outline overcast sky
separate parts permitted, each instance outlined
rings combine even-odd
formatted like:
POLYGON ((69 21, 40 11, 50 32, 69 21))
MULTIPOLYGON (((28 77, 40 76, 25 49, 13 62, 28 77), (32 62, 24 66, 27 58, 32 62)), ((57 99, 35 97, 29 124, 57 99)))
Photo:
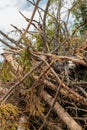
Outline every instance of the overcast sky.
MULTIPOLYGON (((2 31, 7 32, 13 29, 11 26, 11 24, 12 24, 20 28, 25 28, 27 26, 27 22, 25 22, 24 18, 19 14, 19 10, 20 11, 26 16, 29 18, 30 18, 32 13, 33 7, 29 2, 26 1, 28 0, 0 0, 0 30, 4 30, 2 31)), ((45 7, 46 3, 47 0, 41 0, 42 7, 45 7)), ((38 18, 38 15, 36 15, 35 18, 38 18)), ((67 0, 67 2, 68 4, 70 0, 67 0)))
MULTIPOLYGON (((35 7, 31 6, 31 4, 25 0, 0 0, 0 30, 1 30, 6 33, 9 32, 14 29, 11 25, 12 24, 16 26, 20 29, 26 28, 27 24, 28 24, 25 20, 20 14, 19 11, 21 11, 26 17, 31 18, 33 8, 35 7)), ((42 0, 41 3, 43 6, 44 8, 46 4, 46 2, 47 0, 42 0)), ((0 53, 2 53, 2 45, 0 45, 0 53)), ((37 13, 35 16, 35 19, 38 19, 39 18, 37 13)), ((1 56, 0 59, 1 61, 1 56)))
POLYGON ((25 4, 25 0, 21 0, 21 4, 20 2, 19 4, 20 0, 0 0, 0 29, 5 31, 6 32, 11 30, 13 28, 9 25, 14 24, 15 25, 22 26, 23 22, 22 20, 23 20, 19 14, 18 10, 19 12, 19 10, 22 11, 25 5, 23 4, 25 4))
MULTIPOLYGON (((28 16, 26 17, 30 18, 32 13, 33 7, 34 6, 30 6, 29 2, 28 2, 25 0, 0 0, 0 30, 4 30, 2 31, 7 32, 13 29, 10 25, 12 24, 20 28, 22 28, 26 27, 26 23, 27 24, 24 19, 19 13, 20 10, 25 16, 28 16)), ((47 0, 43 0, 45 6, 46 1, 47 0)), ((37 15, 36 17, 38 17, 37 15)))
MULTIPOLYGON (((6 33, 11 31, 12 30, 14 29, 11 27, 11 23, 12 24, 18 27, 19 29, 26 28, 27 24, 28 24, 25 20, 20 14, 19 11, 20 11, 26 16, 29 18, 31 18, 33 7, 32 5, 31 7, 31 4, 25 0, 0 0, 0 30, 1 30, 6 33)), ((42 6, 44 8, 46 4, 47 0, 41 0, 40 6, 42 6)), ((34 19, 38 19, 39 18, 37 13, 34 18, 34 19)), ((2 50, 1 47, 0 45, 0 47, 0 54, 2 50)))

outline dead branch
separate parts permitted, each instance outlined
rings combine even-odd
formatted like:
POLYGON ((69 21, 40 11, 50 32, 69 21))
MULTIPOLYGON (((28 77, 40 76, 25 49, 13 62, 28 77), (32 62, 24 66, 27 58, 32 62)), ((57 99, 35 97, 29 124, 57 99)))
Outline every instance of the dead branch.
POLYGON ((9 43, 4 41, 5 40, 0 39, 0 42, 8 47, 12 49, 15 49, 15 47, 11 46, 9 43))
POLYGON ((12 38, 11 38, 4 33, 0 30, 0 34, 8 40, 16 45, 17 45, 17 41, 16 41, 12 38))
POLYGON ((3 103, 5 103, 11 95, 15 88, 23 82, 30 74, 42 64, 42 62, 40 63, 34 67, 32 67, 32 69, 26 74, 25 75, 23 78, 10 88, 9 90, 4 96, 0 102, 3 103))
MULTIPOLYGON (((66 98, 71 99, 75 102, 79 102, 84 105, 87 106, 87 103, 85 98, 81 96, 76 92, 74 91, 70 88, 69 89, 67 85, 66 88, 62 88, 61 86, 60 91, 60 93, 66 97, 66 98)), ((51 89, 55 91, 57 90, 57 86, 52 83, 49 81, 45 79, 46 80, 42 81, 44 85, 51 89)), ((36 78, 38 77, 33 75, 33 78, 36 79, 38 79, 36 78)))
POLYGON ((2 55, 11 66, 14 71, 15 74, 20 73, 22 72, 22 68, 21 67, 16 61, 17 60, 14 60, 12 55, 10 54, 2 53, 2 55))
POLYGON ((18 28, 12 24, 10 25, 19 32, 22 33, 22 31, 18 28))
MULTIPOLYGON (((62 60, 66 60, 71 61, 76 64, 79 64, 84 66, 87 67, 87 64, 84 60, 76 58, 65 56, 60 56, 49 53, 42 53, 42 56, 43 55, 48 56, 57 61, 57 60, 60 61, 60 59, 62 63, 62 60)), ((41 54, 41 53, 37 53, 37 54, 41 54)))
POLYGON ((40 75, 35 81, 32 86, 29 90, 30 91, 31 91, 37 87, 38 86, 40 86, 40 83, 41 85, 44 80, 48 71, 53 64, 54 62, 53 60, 49 65, 48 67, 47 65, 47 67, 40 75))
MULTIPOLYGON (((37 8, 38 13, 40 17, 41 21, 43 21, 41 14, 41 11, 40 13, 39 8, 37 8)), ((33 0, 34 5, 35 4, 35 0, 33 0)))
POLYGON ((46 44, 47 40, 46 34, 45 30, 46 32, 46 18, 48 11, 50 3, 50 0, 48 0, 47 3, 46 8, 44 13, 43 22, 43 46, 46 50, 47 52, 48 48, 46 44))
POLYGON ((61 84, 59 84, 59 87, 58 85, 57 90, 55 96, 53 100, 53 103, 50 108, 45 118, 43 123, 39 129, 40 130, 42 130, 44 126, 45 125, 48 118, 50 114, 56 103, 57 99, 61 86, 61 84))
MULTIPOLYGON (((35 5, 34 10, 32 14, 31 18, 23 34, 22 35, 25 36, 30 27, 31 24, 35 14, 38 7, 38 5, 40 1, 41 0, 37 0, 35 5)), ((18 42, 17 44, 19 45, 22 39, 22 36, 21 37, 18 42)))
MULTIPOLYGON (((73 99, 77 101, 78 100, 78 101, 81 101, 81 103, 83 103, 83 104, 87 105, 86 99, 79 95, 80 95, 68 87, 59 77, 52 67, 50 67, 51 72, 55 75, 57 81, 59 84, 62 84, 63 87, 67 90, 69 95, 71 94, 71 95, 75 95, 73 96, 73 99)), ((46 65, 49 66, 49 64, 47 63, 47 61, 43 58, 43 56, 40 57, 40 56, 37 55, 34 55, 41 59, 46 65)), ((61 57, 61 56, 58 57, 57 60, 60 60, 58 58, 61 57)), ((55 62, 56 58, 51 58, 54 59, 55 62)), ((46 53, 47 54, 47 53, 46 53)), ((51 55, 51 54, 50 55, 51 55)), ((66 56, 65 56, 66 57, 66 56)), ((66 59, 66 58, 65 58, 66 59)), ((69 58, 70 59, 70 58, 69 58)), ((72 97, 72 96, 71 96, 72 97)))
MULTIPOLYGON (((82 130, 82 127, 78 124, 76 122, 64 109, 57 101, 54 107, 54 109, 57 113, 59 117, 60 117, 70 130, 82 130)), ((52 106, 54 99, 53 97, 52 99, 52 95, 51 97, 47 92, 43 91, 42 96, 43 99, 51 106, 52 106)))

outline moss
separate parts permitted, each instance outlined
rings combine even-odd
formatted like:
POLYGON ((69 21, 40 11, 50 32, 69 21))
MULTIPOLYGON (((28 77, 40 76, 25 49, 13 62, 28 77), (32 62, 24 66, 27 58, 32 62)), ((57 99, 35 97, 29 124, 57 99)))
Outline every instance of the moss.
POLYGON ((5 61, 2 66, 1 72, 0 75, 1 79, 3 79, 5 81, 12 81, 12 80, 14 77, 13 73, 11 71, 11 67, 8 62, 5 61))
POLYGON ((28 72, 30 69, 32 65, 31 61, 31 57, 26 47, 22 52, 19 58, 19 62, 21 65, 23 69, 23 71, 28 72))
POLYGON ((17 128, 17 122, 16 121, 19 114, 19 111, 17 107, 9 103, 5 104, 1 104, 0 109, 0 123, 1 121, 0 128, 3 130, 16 130, 17 128))

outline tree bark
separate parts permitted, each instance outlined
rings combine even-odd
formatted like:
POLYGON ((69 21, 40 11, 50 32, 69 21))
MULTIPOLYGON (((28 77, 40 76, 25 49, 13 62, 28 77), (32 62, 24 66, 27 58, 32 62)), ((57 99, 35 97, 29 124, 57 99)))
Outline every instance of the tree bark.
MULTIPOLYGON (((82 130, 82 127, 78 124, 77 123, 65 110, 57 101, 54 107, 54 109, 63 122, 65 123, 70 130, 82 130)), ((52 99, 52 95, 51 97, 47 92, 43 91, 42 96, 43 100, 44 99, 51 107, 54 99, 53 97, 52 99)))

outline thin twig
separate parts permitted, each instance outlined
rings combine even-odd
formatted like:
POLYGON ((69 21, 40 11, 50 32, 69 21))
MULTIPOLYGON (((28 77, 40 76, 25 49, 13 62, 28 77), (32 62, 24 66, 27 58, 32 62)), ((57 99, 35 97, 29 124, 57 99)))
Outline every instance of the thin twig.
POLYGON ((57 86, 57 90, 54 98, 51 106, 45 118, 43 123, 39 129, 40 130, 42 130, 44 126, 45 125, 48 118, 50 114, 54 107, 57 100, 58 95, 60 90, 60 88, 62 84, 59 84, 58 88, 57 86))
MULTIPOLYGON (((25 36, 30 27, 30 26, 35 15, 36 11, 38 7, 38 5, 41 0, 37 0, 35 5, 34 10, 32 14, 31 18, 23 34, 22 35, 25 36)), ((21 37, 18 42, 17 44, 19 45, 22 39, 22 36, 21 37)))
POLYGON ((5 103, 7 100, 11 95, 15 88, 23 82, 30 74, 42 64, 42 62, 39 63, 39 64, 34 67, 26 74, 25 75, 23 78, 10 88, 10 89, 4 96, 1 101, 1 103, 5 103))

